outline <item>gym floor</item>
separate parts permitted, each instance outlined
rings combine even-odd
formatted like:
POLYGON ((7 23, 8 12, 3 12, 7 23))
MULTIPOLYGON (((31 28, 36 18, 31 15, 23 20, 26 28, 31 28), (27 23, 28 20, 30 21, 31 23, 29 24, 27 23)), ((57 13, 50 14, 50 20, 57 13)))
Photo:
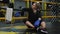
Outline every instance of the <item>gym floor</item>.
MULTIPOLYGON (((10 33, 8 34, 23 34, 26 30, 27 28, 23 22, 19 22, 21 23, 16 23, 12 24, 14 26, 10 26, 11 24, 8 24, 0 23, 0 33, 2 34, 6 33, 6 34, 10 33)), ((47 34, 60 34, 60 23, 54 23, 46 22, 48 32, 50 32, 47 34)), ((26 34, 28 33, 27 31, 26 34)))

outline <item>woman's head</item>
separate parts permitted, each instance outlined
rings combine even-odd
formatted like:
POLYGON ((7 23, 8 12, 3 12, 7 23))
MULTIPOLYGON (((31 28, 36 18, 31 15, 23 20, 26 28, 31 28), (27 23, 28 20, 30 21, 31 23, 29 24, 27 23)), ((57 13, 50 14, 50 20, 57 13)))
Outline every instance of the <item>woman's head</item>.
POLYGON ((32 9, 36 9, 39 8, 39 4, 37 3, 33 3, 32 5, 32 9))

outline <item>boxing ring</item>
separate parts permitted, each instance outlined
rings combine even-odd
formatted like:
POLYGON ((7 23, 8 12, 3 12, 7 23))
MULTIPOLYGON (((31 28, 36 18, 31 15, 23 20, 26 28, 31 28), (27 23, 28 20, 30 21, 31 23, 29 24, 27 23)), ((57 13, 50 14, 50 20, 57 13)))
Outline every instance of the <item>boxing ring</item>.
MULTIPOLYGON (((40 3, 43 3, 44 6, 43 8, 44 8, 44 10, 41 9, 42 17, 47 23, 46 24, 47 24, 47 28, 49 32, 49 34, 57 34, 55 33, 56 29, 53 28, 58 28, 59 29, 59 26, 58 26, 60 24, 59 22, 60 22, 60 13, 59 13, 59 10, 55 10, 54 8, 53 10, 49 10, 49 9, 47 9, 47 4, 52 4, 54 6, 54 5, 59 5, 60 6, 60 4, 59 3, 55 3, 55 2, 31 1, 31 2, 40 2, 40 3), (54 26, 57 25, 56 27, 54 26), (51 32, 51 30, 53 31, 51 32), (56 23, 58 23, 56 24, 56 23), (58 25, 57 25, 58 24, 58 25), (57 27, 58 26, 58 27, 57 27), (54 31, 55 30, 55 31, 54 31)), ((26 17, 25 16, 15 17, 14 16, 12 17, 11 25, 9 27, 2 27, 2 26, 0 26, 1 27, 0 30, 2 29, 3 30, 5 28, 7 30, 8 29, 9 31, 8 32, 3 32, 7 34, 8 33, 8 34, 21 34, 25 32, 26 34, 29 34, 31 31, 29 32, 27 31, 27 32, 25 32, 27 28, 28 30, 31 30, 26 27, 26 25, 23 25, 21 26, 21 25, 19 26, 15 26, 14 23, 16 20, 24 20, 24 19, 28 19, 28 15, 26 17), (11 29, 10 31, 9 29, 11 29), (20 32, 19 30, 21 30, 20 32), (15 29, 14 28, 15 28, 15 29)), ((6 23, 6 18, 5 17, 0 17, 0 21, 4 21, 3 23, 5 24, 6 23)), ((29 8, 29 0, 26 1, 27 2, 27 6, 29 8)), ((33 32, 32 34, 37 34, 33 32)), ((2 31, 0 32, 2 34, 3 33, 2 31)), ((58 32, 59 33, 59 32, 58 32)))

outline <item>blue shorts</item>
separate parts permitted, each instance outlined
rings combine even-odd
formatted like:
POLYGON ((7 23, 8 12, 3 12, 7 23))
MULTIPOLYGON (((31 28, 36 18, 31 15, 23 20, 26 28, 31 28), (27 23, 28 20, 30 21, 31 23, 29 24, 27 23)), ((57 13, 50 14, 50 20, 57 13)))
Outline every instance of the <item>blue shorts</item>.
MULTIPOLYGON (((30 21, 28 22, 32 22, 30 23, 34 25, 35 21, 30 21)), ((39 24, 40 27, 41 25, 42 19, 39 24)), ((31 27, 27 25, 28 28, 33 28, 31 27)))

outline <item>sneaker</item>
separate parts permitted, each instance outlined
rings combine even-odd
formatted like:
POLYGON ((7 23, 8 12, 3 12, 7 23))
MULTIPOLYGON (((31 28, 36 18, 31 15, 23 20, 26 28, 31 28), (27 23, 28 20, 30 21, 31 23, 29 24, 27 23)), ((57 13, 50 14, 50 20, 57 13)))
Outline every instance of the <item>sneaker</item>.
POLYGON ((39 30, 43 33, 47 33, 45 34, 49 33, 45 30, 39 30))
POLYGON ((40 27, 36 28, 37 32, 40 28, 38 28, 40 27))

